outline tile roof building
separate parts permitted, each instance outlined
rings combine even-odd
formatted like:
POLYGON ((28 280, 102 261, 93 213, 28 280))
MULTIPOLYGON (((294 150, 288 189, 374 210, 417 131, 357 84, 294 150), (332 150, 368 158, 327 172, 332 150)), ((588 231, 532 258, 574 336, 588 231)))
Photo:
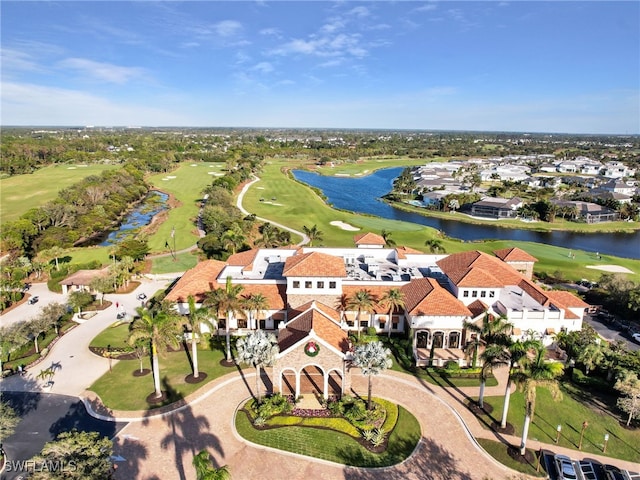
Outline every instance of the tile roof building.
MULTIPOLYGON (((356 246, 349 248, 304 247, 300 248, 256 249, 234 255, 226 262, 208 260, 197 265, 176 282, 165 299, 175 302, 179 312, 187 313, 187 297, 192 294, 198 303, 204 301, 207 292, 224 286, 227 279, 242 286, 241 300, 259 294, 266 298, 267 307, 261 312, 240 311, 230 318, 230 330, 240 335, 257 328, 275 331, 279 338, 282 353, 309 338, 318 342, 322 351, 339 356, 338 363, 345 361, 348 334, 370 328, 380 333, 407 335, 412 339, 415 360, 420 365, 432 363, 440 366, 451 360, 466 366, 464 347, 471 339, 464 322, 481 322, 486 317, 505 317, 513 326, 512 338, 516 339, 525 336, 538 338, 548 345, 553 342, 552 332, 581 330, 584 311, 589 306, 571 293, 545 291, 531 279, 536 258, 518 248, 499 249, 492 255, 478 251, 469 251, 448 255, 429 254, 405 247, 382 247, 372 233, 355 237, 356 246), (404 306, 391 312, 381 301, 394 288, 402 294, 404 306), (370 298, 370 306, 359 311, 349 301, 357 293, 370 298)), ((298 391, 311 374, 301 366, 274 379, 274 385, 283 390, 298 391)), ((324 394, 330 393, 330 386, 349 384, 345 372, 333 364, 330 370, 317 365, 322 371, 317 380, 325 386, 324 394)))

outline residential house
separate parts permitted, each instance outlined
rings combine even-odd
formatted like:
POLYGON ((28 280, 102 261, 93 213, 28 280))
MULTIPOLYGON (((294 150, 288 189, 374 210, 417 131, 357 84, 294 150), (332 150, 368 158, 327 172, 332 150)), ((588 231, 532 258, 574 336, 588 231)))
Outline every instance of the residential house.
POLYGON ((517 216, 517 211, 523 205, 523 201, 519 197, 514 197, 510 199, 490 197, 485 197, 483 200, 473 203, 471 209, 471 214, 477 216, 494 218, 498 219, 505 218, 513 218, 517 216))

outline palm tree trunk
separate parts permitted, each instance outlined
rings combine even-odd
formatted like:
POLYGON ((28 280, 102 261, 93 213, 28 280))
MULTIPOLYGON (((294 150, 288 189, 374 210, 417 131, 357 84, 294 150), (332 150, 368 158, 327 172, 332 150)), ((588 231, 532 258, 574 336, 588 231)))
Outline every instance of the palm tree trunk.
POLYGON ((199 375, 198 366, 197 348, 195 334, 195 332, 192 328, 192 336, 191 343, 192 351, 193 373, 194 378, 198 378, 199 375))
POLYGON ((371 410, 372 387, 372 377, 373 376, 369 375, 368 380, 368 396, 367 409, 370 410, 371 410))
POLYGON ((261 402, 260 385, 260 379, 261 369, 259 365, 257 365, 256 368, 256 392, 257 402, 259 406, 261 402))
POLYGON ((480 387, 479 395, 478 404, 480 408, 484 408, 483 407, 484 394, 486 381, 483 377, 481 380, 480 387))
POLYGON ((511 390, 511 378, 509 378, 507 382, 504 399, 502 416, 500 425, 502 429, 506 428, 508 410, 509 406, 511 390))
POLYGON ((38 339, 39 333, 34 336, 34 340, 36 353, 39 353, 38 339))
POLYGON ((230 331, 229 327, 230 319, 231 314, 227 314, 226 323, 225 321, 226 337, 226 358, 227 362, 231 362, 230 340, 230 331))
POLYGON ((159 364, 156 346, 154 341, 152 343, 152 367, 154 378, 154 385, 156 397, 160 398, 162 395, 160 384, 159 369, 159 364))
POLYGON ((522 438, 520 448, 520 453, 521 455, 525 455, 526 449, 526 444, 528 433, 531 418, 529 414, 526 414, 525 417, 523 428, 522 438))
POLYGON ((388 318, 388 337, 389 339, 391 335, 392 323, 392 315, 390 311, 388 318))
POLYGON ((629 415, 628 420, 626 423, 626 425, 628 428, 632 419, 633 414, 632 411, 629 415))

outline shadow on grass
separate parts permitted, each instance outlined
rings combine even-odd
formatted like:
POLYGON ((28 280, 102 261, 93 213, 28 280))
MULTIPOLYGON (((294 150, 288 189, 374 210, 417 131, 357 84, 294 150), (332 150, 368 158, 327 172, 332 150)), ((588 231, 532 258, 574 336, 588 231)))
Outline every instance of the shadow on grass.
MULTIPOLYGON (((406 462, 393 468, 386 469, 382 472, 378 470, 369 470, 346 467, 344 473, 345 480, 377 480, 381 478, 388 480, 403 480, 410 477, 433 480, 475 480, 470 472, 464 471, 460 463, 451 452, 443 448, 432 440, 422 438, 415 452, 406 462)), ((398 456, 400 452, 407 449, 410 440, 402 439, 389 448, 387 452, 390 459, 398 456)), ((355 463, 362 460, 360 452, 353 449, 349 449, 343 453, 345 463, 355 463)))

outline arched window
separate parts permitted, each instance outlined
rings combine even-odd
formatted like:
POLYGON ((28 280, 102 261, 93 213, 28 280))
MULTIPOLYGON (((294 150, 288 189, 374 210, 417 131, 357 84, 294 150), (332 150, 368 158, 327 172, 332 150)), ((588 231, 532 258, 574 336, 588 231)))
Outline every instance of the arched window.
POLYGON ((432 344, 432 348, 443 348, 444 344, 444 333, 440 331, 434 333, 433 336, 432 344))
POLYGON ((429 338, 429 332, 427 331, 419 331, 416 335, 416 347, 419 348, 428 348, 429 338))
POLYGON ((448 347, 451 348, 460 348, 460 332, 454 331, 455 332, 450 332, 448 338, 448 347))

